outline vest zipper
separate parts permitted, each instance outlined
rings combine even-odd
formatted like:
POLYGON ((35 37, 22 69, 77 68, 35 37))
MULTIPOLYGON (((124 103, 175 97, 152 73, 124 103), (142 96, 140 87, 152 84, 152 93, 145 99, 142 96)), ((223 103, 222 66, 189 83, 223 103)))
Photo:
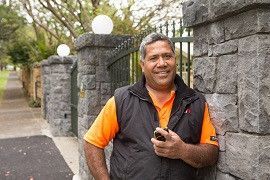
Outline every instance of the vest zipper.
POLYGON ((144 98, 143 98, 139 95, 133 91, 131 90, 129 90, 132 94, 136 96, 140 99, 146 101, 147 101, 154 105, 153 102, 148 99, 144 98))
POLYGON ((160 120, 158 114, 158 113, 153 102, 148 99, 144 98, 143 98, 139 95, 131 90, 130 89, 130 93, 131 93, 135 96, 144 101, 148 102, 152 104, 155 110, 154 117, 154 122, 156 118, 157 119, 158 127, 160 127, 160 120))
MULTIPOLYGON (((172 112, 174 113, 170 115, 170 120, 172 116, 177 112, 178 112, 178 111, 181 107, 180 106, 183 100, 187 98, 190 98, 191 100, 190 99, 189 103, 186 103, 184 108, 184 110, 186 106, 196 100, 196 99, 191 99, 191 97, 195 95, 193 94, 190 96, 185 96, 180 99, 180 102, 177 109, 176 108, 175 112, 172 112)), ((185 111, 181 112, 180 116, 181 114, 180 118, 184 112, 185 111)))
POLYGON ((177 109, 173 112, 174 113, 170 115, 170 118, 168 123, 168 127, 172 129, 171 130, 174 128, 177 123, 173 123, 172 126, 169 125, 172 117, 178 112, 180 111, 179 115, 178 120, 181 119, 182 115, 183 116, 185 109, 187 106, 188 105, 195 101, 198 98, 193 98, 191 97, 195 95, 193 94, 190 96, 186 96, 182 97, 179 104, 177 109), (185 98, 186 100, 187 98, 191 99, 186 103, 183 103, 183 107, 181 107, 182 100, 183 102, 185 98), (180 109, 181 108, 183 109, 180 109))

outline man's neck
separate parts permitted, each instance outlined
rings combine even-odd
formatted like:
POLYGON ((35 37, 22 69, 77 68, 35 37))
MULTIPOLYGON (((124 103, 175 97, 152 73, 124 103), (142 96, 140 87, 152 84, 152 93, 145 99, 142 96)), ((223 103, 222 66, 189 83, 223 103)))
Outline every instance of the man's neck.
POLYGON ((169 94, 172 92, 170 91, 175 91, 176 87, 175 84, 170 85, 172 86, 166 87, 162 87, 158 89, 156 88, 152 88, 146 83, 145 85, 148 91, 149 91, 154 94, 161 94, 159 95, 164 94, 169 94))
POLYGON ((172 86, 168 88, 160 89, 154 89, 149 86, 146 83, 146 87, 148 91, 152 94, 158 103, 159 103, 161 107, 170 99, 171 95, 171 91, 175 91, 176 87, 175 84, 172 84, 172 86))

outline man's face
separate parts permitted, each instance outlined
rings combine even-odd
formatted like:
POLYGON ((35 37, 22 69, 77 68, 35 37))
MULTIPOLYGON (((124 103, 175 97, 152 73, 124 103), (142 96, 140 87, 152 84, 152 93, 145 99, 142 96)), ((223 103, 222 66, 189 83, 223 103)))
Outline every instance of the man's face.
POLYGON ((170 46, 167 41, 163 40, 160 40, 153 43, 146 45, 146 56, 144 62, 142 60, 140 63, 142 69, 146 78, 146 85, 155 90, 169 90, 173 87, 174 80, 176 73, 176 60, 174 56, 173 52, 170 46))

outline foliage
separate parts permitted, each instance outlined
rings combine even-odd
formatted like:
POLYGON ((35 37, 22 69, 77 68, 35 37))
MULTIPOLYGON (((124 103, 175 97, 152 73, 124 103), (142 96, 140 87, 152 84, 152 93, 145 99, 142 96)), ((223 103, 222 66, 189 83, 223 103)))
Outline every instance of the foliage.
POLYGON ((32 64, 30 58, 30 54, 31 48, 28 43, 29 42, 23 41, 16 41, 15 43, 11 44, 8 48, 8 54, 11 58, 12 63, 15 65, 21 64, 23 66, 28 67, 32 64))
POLYGON ((8 59, 9 59, 7 55, 7 47, 9 44, 17 39, 18 35, 17 33, 20 28, 21 27, 25 24, 25 20, 23 17, 19 16, 15 9, 11 8, 13 7, 2 5, 0 5, 0 65, 1 69, 7 65, 9 61, 8 59))
POLYGON ((25 23, 25 19, 22 17, 18 15, 18 13, 9 6, 0 5, 0 40, 5 41, 9 41, 12 39, 16 38, 16 30, 17 30, 25 23))
POLYGON ((0 71, 0 99, 1 99, 5 85, 6 85, 7 81, 10 71, 0 71))
MULTIPOLYGON (((21 64, 28 67, 34 62, 38 62, 53 54, 55 54, 56 46, 62 43, 67 44, 73 51, 73 41, 81 34, 87 32, 91 32, 91 23, 94 17, 100 14, 105 14, 112 18, 114 25, 113 34, 135 34, 139 32, 147 26, 152 26, 163 21, 181 16, 180 7, 182 1, 176 0, 167 0, 153 1, 150 3, 146 0, 120 0, 118 1, 108 0, 27 0, 12 1, 12 7, 8 7, 15 12, 14 17, 19 17, 15 10, 20 6, 24 8, 20 12, 20 17, 25 13, 32 19, 31 28, 28 25, 21 28, 16 27, 16 31, 20 34, 16 33, 16 37, 15 39, 9 47, 8 52, 14 64, 21 64)), ((14 23, 18 25, 22 23, 14 23)))
POLYGON ((35 33, 32 27, 28 26, 19 29, 17 35, 18 33, 18 38, 14 41, 8 44, 7 53, 10 57, 11 58, 11 62, 15 65, 21 65, 30 68, 33 63, 43 61, 41 60, 46 59, 51 55, 55 54, 56 44, 55 42, 48 43, 48 38, 46 37, 46 33, 42 30, 43 31, 39 31, 39 36, 38 40, 35 36, 35 33))
POLYGON ((9 63, 9 59, 7 55, 6 57, 6 53, 5 55, 4 53, 0 55, 0 71, 3 71, 4 67, 5 69, 9 63))
POLYGON ((56 44, 52 43, 53 44, 49 44, 46 39, 47 39, 45 33, 42 31, 39 36, 40 36, 40 38, 36 40, 31 40, 33 41, 29 44, 31 51, 30 49, 29 58, 30 58, 32 62, 39 62, 43 60, 48 58, 50 56, 55 54, 56 44))
MULTIPOLYGON (((182 16, 181 12, 181 8, 182 2, 185 0, 161 0, 157 1, 141 0, 121 0, 120 9, 119 7, 118 13, 121 12, 123 17, 131 19, 133 22, 133 26, 136 30, 140 30, 139 31, 143 29, 147 26, 154 26, 169 20, 174 19, 178 19, 182 16)), ((111 3, 115 3, 115 1, 111 0, 111 3)))
POLYGON ((86 32, 91 32, 91 22, 96 15, 103 14, 110 16, 114 23, 114 27, 113 34, 134 34, 145 28, 147 26, 152 26, 163 21, 175 18, 179 18, 181 15, 181 0, 167 0, 153 1, 149 2, 148 0, 121 0, 117 1, 109 0, 60 0, 21 0, 24 9, 32 19, 34 27, 39 27, 45 30, 49 38, 54 38, 60 43, 66 43, 70 46, 75 38, 86 32))
MULTIPOLYGON (((131 19, 128 10, 125 16, 116 15, 116 14, 118 10, 113 6, 108 6, 108 4, 102 4, 95 10, 95 14, 98 15, 104 14, 105 15, 109 16, 112 20, 114 24, 113 32, 111 33, 116 34, 133 34, 137 33, 137 30, 133 27, 133 23, 134 23, 131 19)), ((94 18, 93 16, 92 19, 94 18)))
POLYGON ((37 98, 39 99, 31 99, 28 103, 29 106, 33 108, 40 107, 41 107, 41 99, 37 98))

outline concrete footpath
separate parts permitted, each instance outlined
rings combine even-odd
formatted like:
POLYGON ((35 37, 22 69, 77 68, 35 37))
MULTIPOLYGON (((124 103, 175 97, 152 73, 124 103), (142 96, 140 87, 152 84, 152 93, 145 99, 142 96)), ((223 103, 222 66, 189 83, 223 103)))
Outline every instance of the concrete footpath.
MULTIPOLYGON (((78 163, 78 143, 76 137, 53 137, 50 131, 49 123, 41 117, 41 108, 30 108, 28 105, 28 100, 22 88, 22 85, 16 72, 11 72, 0 103, 0 158, 0 169, 6 167, 10 163, 13 167, 12 163, 16 162, 16 159, 7 157, 9 154, 14 156, 11 151, 16 150, 22 152, 24 147, 22 146, 27 146, 24 155, 27 155, 27 161, 31 166, 38 169, 32 171, 38 174, 34 176, 40 175, 38 167, 42 168, 39 161, 44 162, 49 159, 50 166, 49 170, 57 171, 56 166, 59 168, 60 173, 53 172, 55 176, 48 177, 47 179, 65 179, 72 179, 73 174, 77 175, 79 170, 78 163), (47 158, 50 156, 44 156, 44 160, 37 160, 32 158, 43 157, 35 153, 43 151, 43 150, 48 154, 53 154, 53 158, 47 158), (63 176, 59 175, 65 171, 67 175, 63 176), (14 148, 12 150, 8 150, 9 145, 14 148), (67 169, 60 169, 66 165, 67 169), (46 148, 50 149, 51 151, 46 150, 46 148), (71 173, 67 172, 71 169, 71 173), (29 151, 30 148, 33 152, 29 151), (5 147, 7 152, 5 152, 5 147), (51 165, 55 165, 55 167, 51 165), (2 148, 1 146, 2 141, 2 148)), ((18 178, 16 174, 12 176, 12 172, 5 170, 8 172, 4 172, 5 179, 21 179, 23 172, 17 172, 18 178)), ((30 177, 33 179, 44 179, 44 175, 43 178, 30 177)), ((20 169, 27 168, 27 166, 22 167, 20 169)), ((21 162, 19 163, 25 164, 25 162, 21 162)), ((46 169, 42 170, 46 172, 46 169)), ((50 175, 50 172, 46 173, 50 175)), ((4 177, 2 175, 0 179, 4 177)), ((17 164, 18 168, 19 164, 17 164)))

